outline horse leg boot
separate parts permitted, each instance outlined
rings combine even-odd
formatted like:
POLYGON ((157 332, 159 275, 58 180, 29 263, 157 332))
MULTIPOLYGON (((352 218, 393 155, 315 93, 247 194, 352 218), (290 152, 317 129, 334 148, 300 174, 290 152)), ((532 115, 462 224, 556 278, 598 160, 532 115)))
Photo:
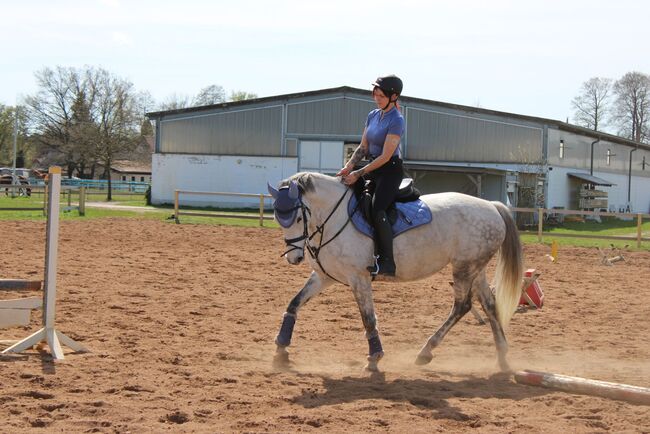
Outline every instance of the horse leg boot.
POLYGON ((283 317, 283 321, 278 334, 275 339, 276 347, 276 352, 273 363, 277 367, 286 367, 289 363, 289 354, 286 348, 290 345, 293 331, 297 316, 298 311, 306 302, 319 293, 325 288, 334 282, 328 278, 322 278, 315 272, 313 272, 303 287, 294 297, 289 304, 283 317))
POLYGON ((376 267, 372 266, 368 267, 368 270, 374 275, 395 276, 396 268, 393 253, 393 232, 385 211, 378 211, 374 217, 375 238, 378 245, 379 258, 378 258, 376 267))
POLYGON ((420 351, 415 362, 418 365, 428 364, 433 359, 432 351, 442 340, 449 331, 471 308, 471 301, 470 284, 464 284, 454 283, 454 303, 451 311, 448 317, 441 327, 437 330, 435 334, 430 337, 420 351))
POLYGON ((374 305, 372 295, 372 288, 369 282, 365 281, 352 283, 352 290, 360 312, 365 331, 366 338, 368 339, 369 350, 367 359, 368 363, 364 369, 373 372, 378 372, 378 363, 384 354, 377 326, 377 321, 374 309, 374 305))

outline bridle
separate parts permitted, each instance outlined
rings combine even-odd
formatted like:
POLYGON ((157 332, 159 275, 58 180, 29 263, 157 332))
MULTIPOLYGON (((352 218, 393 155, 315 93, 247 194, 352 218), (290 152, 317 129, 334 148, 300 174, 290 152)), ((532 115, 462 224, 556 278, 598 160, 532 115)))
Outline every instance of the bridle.
POLYGON ((319 258, 319 254, 321 250, 339 236, 351 220, 349 215, 344 225, 330 238, 325 242, 323 242, 324 236, 324 229, 326 224, 336 211, 340 205, 350 189, 346 189, 343 194, 339 199, 334 207, 322 224, 316 226, 316 229, 310 236, 308 226, 307 215, 311 216, 311 211, 304 203, 299 196, 299 204, 287 211, 292 211, 297 209, 301 210, 303 222, 303 234, 297 238, 285 239, 286 246, 291 247, 280 256, 283 256, 295 250, 302 250, 307 249, 311 256, 317 263, 323 272, 332 279, 340 283, 343 283, 329 274, 324 268, 319 258), (318 234, 320 234, 319 245, 316 247, 309 242, 318 234), (293 244, 303 240, 306 240, 302 247, 293 244))

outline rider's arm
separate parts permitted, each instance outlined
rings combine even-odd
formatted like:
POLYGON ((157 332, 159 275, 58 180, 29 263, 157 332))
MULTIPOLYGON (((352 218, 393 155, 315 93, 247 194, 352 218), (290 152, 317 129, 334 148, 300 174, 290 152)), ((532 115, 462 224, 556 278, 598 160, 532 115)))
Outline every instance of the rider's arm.
POLYGON ((368 155, 368 143, 366 137, 366 129, 364 128, 362 139, 358 147, 356 148, 351 157, 344 167, 335 176, 347 176, 354 168, 357 163, 361 161, 364 157, 368 155))
POLYGON ((359 177, 367 173, 379 168, 389 161, 393 154, 397 148, 400 142, 400 136, 393 134, 388 134, 385 141, 381 155, 365 166, 353 172, 354 174, 358 174, 359 177))

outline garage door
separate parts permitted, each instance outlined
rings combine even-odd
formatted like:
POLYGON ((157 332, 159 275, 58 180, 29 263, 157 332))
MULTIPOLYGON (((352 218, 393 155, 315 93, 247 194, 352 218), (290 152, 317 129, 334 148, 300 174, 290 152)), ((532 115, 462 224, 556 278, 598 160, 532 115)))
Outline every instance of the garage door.
POLYGON ((343 166, 343 151, 344 143, 340 141, 301 141, 299 148, 299 171, 307 171, 324 173, 329 174, 334 174, 343 166))

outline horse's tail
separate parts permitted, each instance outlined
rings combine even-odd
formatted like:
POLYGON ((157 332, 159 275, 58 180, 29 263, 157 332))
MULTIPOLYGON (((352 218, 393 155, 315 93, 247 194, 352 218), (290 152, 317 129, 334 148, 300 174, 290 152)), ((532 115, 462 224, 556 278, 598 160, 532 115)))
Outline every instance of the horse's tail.
POLYGON ((523 272, 522 253, 522 249, 518 232, 515 222, 508 209, 503 203, 494 201, 493 204, 501 216, 506 226, 506 235, 501 247, 496 269, 495 278, 496 291, 495 295, 497 316, 500 323, 503 328, 507 326, 517 306, 521 296, 521 285, 523 272))

